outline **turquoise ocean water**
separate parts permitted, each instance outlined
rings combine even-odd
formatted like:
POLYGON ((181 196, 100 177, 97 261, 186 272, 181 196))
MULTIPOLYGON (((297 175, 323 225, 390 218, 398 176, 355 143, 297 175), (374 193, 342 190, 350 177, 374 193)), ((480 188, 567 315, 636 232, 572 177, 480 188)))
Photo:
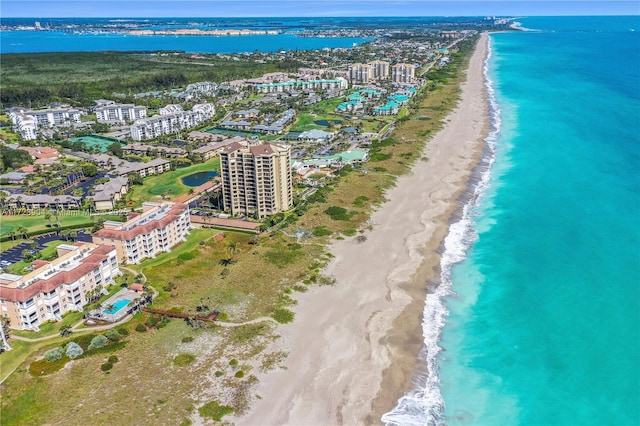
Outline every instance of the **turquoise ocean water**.
POLYGON ((441 286, 427 297, 424 326, 424 370, 416 376, 416 389, 404 396, 394 410, 382 417, 387 424, 512 425, 640 425, 640 17, 525 18, 518 21, 532 31, 491 34, 491 53, 485 73, 490 89, 494 129, 488 140, 491 150, 485 161, 488 171, 478 171, 477 200, 465 207, 463 218, 452 226, 444 247, 441 286))

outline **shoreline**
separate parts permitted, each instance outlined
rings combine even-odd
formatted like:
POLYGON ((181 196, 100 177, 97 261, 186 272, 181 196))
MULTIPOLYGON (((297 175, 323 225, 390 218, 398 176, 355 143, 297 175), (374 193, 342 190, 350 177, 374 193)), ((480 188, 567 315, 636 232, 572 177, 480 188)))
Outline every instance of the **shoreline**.
POLYGON ((365 233, 367 240, 358 244, 354 238, 333 242, 329 251, 335 256, 324 272, 337 280, 333 287, 316 287, 298 297, 297 317, 293 323, 280 327, 283 339, 278 345, 289 351, 285 369, 260 374, 255 391, 260 396, 246 415, 234 419, 237 424, 370 424, 380 422, 381 415, 392 409, 399 398, 414 387, 413 376, 420 362, 418 356, 424 345, 422 338, 422 317, 427 292, 437 284, 442 245, 452 220, 462 207, 461 199, 472 183, 473 174, 482 159, 490 126, 487 96, 483 72, 487 49, 487 36, 483 32, 470 59, 458 104, 445 118, 445 125, 426 145, 422 154, 430 160, 415 162, 410 173, 399 177, 396 185, 387 191, 387 201, 371 215, 373 230, 365 233))

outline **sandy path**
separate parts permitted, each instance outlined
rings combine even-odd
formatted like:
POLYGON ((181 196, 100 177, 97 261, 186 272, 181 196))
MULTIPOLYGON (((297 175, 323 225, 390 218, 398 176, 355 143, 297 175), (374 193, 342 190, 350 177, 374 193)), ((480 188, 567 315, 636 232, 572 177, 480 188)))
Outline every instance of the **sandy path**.
POLYGON ((411 387, 410 378, 422 343, 421 324, 427 281, 432 278, 439 262, 438 248, 446 234, 451 216, 459 206, 458 200, 481 156, 488 127, 488 112, 482 71, 486 50, 487 36, 483 35, 470 62, 467 81, 462 88, 462 97, 457 108, 448 116, 446 126, 427 145, 423 154, 430 161, 417 161, 410 175, 400 177, 396 186, 387 193, 388 201, 371 216, 375 228, 366 234, 368 240, 360 245, 352 239, 334 242, 330 251, 336 256, 325 272, 336 278, 336 286, 315 288, 300 296, 294 323, 281 327, 285 349, 290 351, 285 369, 261 375, 256 390, 260 397, 246 416, 232 420, 239 425, 379 424, 380 415, 393 407, 397 399, 411 387))

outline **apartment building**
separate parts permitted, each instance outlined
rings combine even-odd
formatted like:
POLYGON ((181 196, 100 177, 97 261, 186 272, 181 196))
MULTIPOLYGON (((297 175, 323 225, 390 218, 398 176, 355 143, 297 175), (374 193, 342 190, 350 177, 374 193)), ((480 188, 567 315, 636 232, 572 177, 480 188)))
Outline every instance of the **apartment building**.
POLYGON ((16 124, 17 115, 27 115, 32 117, 36 122, 37 127, 52 127, 60 125, 64 125, 81 122, 81 116, 85 114, 85 112, 75 108, 69 108, 63 107, 38 110, 34 110, 21 107, 17 107, 9 109, 9 116, 15 126, 16 124))
POLYGON ((163 252, 169 252, 175 246, 185 241, 191 227, 189 208, 187 204, 167 202, 145 202, 143 206, 143 212, 131 214, 129 219, 125 222, 109 221, 104 222, 104 228, 92 234, 92 239, 95 244, 106 245, 114 247, 119 261, 130 264, 137 264, 146 258, 153 258, 163 252))
POLYGON ((49 320, 60 320, 62 315, 69 311, 82 311, 82 307, 88 302, 90 292, 100 291, 104 287, 114 283, 113 278, 121 273, 117 261, 116 249, 109 246, 100 246, 89 242, 71 245, 64 244, 57 247, 58 258, 49 262, 38 260, 33 263, 34 270, 26 275, 0 274, 0 315, 9 319, 11 328, 37 331, 40 325, 49 320))
POLYGON ((211 104, 206 103, 193 106, 192 111, 184 111, 180 105, 169 105, 159 110, 160 114, 149 118, 139 119, 134 122, 130 129, 132 139, 138 141, 152 139, 164 135, 175 133, 196 126, 215 115, 215 107, 211 104))
POLYGON ((300 80, 294 80, 283 82, 258 84, 254 87, 258 93, 275 93, 290 92, 296 90, 335 90, 346 89, 348 86, 348 81, 341 77, 333 79, 322 79, 300 80))
POLYGON ((107 105, 102 105, 95 108, 97 122, 104 123, 116 123, 129 122, 148 117, 147 116, 147 108, 144 106, 136 106, 133 104, 118 104, 114 103, 107 105))
POLYGON ((349 77, 348 78, 350 83, 367 83, 373 80, 373 70, 371 66, 367 64, 356 63, 349 66, 348 72, 349 77))
POLYGON ((18 132, 23 140, 33 140, 37 139, 37 123, 36 118, 32 116, 27 114, 15 114, 12 118, 11 114, 10 116, 14 125, 15 132, 18 132))
POLYGON ((371 68, 373 72, 373 78, 377 80, 385 80, 389 78, 390 74, 390 66, 389 62, 377 60, 367 63, 371 68))
POLYGON ((400 63, 392 66, 392 83, 413 83, 415 79, 415 66, 411 64, 400 63))
POLYGON ((235 143, 224 148, 220 153, 223 188, 223 200, 225 208, 230 209, 233 215, 254 215, 261 218, 289 209, 293 203, 290 149, 285 146, 267 143, 246 147, 239 143, 235 143))

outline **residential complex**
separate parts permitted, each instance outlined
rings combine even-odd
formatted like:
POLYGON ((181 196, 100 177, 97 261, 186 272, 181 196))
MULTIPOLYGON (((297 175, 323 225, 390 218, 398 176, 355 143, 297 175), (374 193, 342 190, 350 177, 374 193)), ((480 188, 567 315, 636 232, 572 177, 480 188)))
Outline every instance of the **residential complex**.
POLYGON ((358 63, 349 66, 348 73, 348 78, 351 83, 358 83, 362 84, 371 82, 372 81, 377 81, 389 79, 389 62, 377 60, 366 64, 358 63))
POLYGON ((261 218, 289 209, 293 203, 292 191, 291 158, 290 149, 286 146, 265 143, 246 147, 239 143, 235 143, 224 148, 220 153, 223 188, 223 200, 225 208, 229 209, 233 215, 252 215, 261 218))
POLYGON ((16 107, 7 109, 7 113, 14 126, 14 128, 21 136, 24 140, 37 140, 38 128, 49 128, 62 125, 68 125, 81 122, 81 117, 85 112, 75 108, 69 108, 63 107, 38 110, 34 110, 21 107, 16 107))
POLYGON ((326 90, 345 89, 348 87, 348 83, 346 79, 340 77, 328 80, 323 79, 305 80, 295 80, 283 82, 258 84, 255 87, 257 92, 261 93, 288 92, 294 90, 301 90, 305 89, 316 90, 326 90))
POLYGON ((118 104, 114 103, 112 104, 99 106, 95 108, 96 120, 101 123, 118 123, 129 122, 147 117, 147 110, 145 106, 136 106, 133 104, 118 104))
POLYGON ((63 244, 57 247, 58 258, 49 262, 40 260, 33 262, 34 271, 26 275, 0 274, 0 315, 9 319, 11 327, 17 329, 38 330, 41 324, 49 320, 60 320, 62 315, 69 311, 82 311, 82 307, 88 302, 90 292, 99 292, 104 287, 113 283, 113 278, 121 273, 117 262, 116 251, 113 247, 88 243, 72 245, 63 244))
POLYGON ((138 141, 152 139, 160 136, 174 133, 196 126, 215 115, 215 108, 212 104, 205 103, 195 105, 191 111, 184 111, 180 105, 169 105, 159 110, 160 114, 149 118, 139 119, 134 122, 130 129, 132 139, 138 141))
POLYGON ((108 245, 115 247, 119 261, 131 264, 137 264, 146 258, 153 258, 163 252, 168 252, 176 245, 186 240, 191 228, 188 204, 165 202, 145 202, 143 206, 143 212, 130 214, 130 218, 125 222, 108 221, 104 223, 104 228, 92 234, 94 244, 108 245))
POLYGON ((415 78, 415 66, 411 64, 400 63, 392 66, 392 83, 413 83, 415 78))

